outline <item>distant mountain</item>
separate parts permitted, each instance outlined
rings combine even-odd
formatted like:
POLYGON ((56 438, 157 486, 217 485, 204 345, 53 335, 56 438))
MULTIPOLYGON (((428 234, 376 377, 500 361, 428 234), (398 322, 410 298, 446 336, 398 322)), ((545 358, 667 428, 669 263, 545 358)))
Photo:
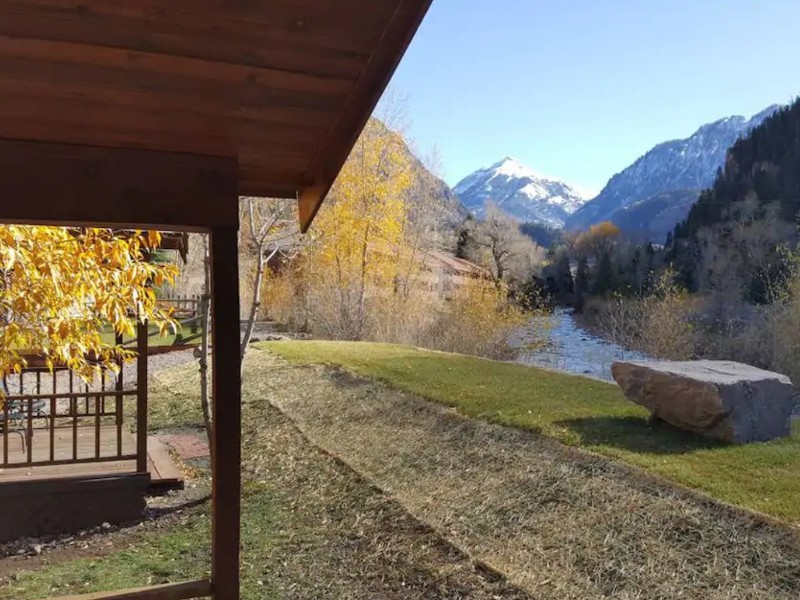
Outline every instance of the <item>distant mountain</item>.
MULTIPOLYGON (((779 109, 780 105, 774 105, 748 119, 742 116, 728 117, 700 127, 690 138, 665 142, 656 146, 621 172, 613 176, 598 196, 586 203, 567 220, 566 228, 578 230, 584 229, 598 222, 611 219, 614 213, 636 202, 648 200, 662 194, 691 189, 701 189, 712 184, 716 173, 724 164, 727 151, 737 139, 759 125, 770 115, 779 109)), ((644 208, 637 211, 642 215, 644 208)), ((661 206, 657 201, 653 206, 661 206)), ((684 201, 686 196, 679 195, 684 201)))
POLYGON ((652 242, 660 244, 664 244, 668 234, 674 228, 675 224, 685 219, 693 205, 697 200, 701 192, 698 188, 661 193, 647 199, 638 201, 615 211, 609 216, 609 220, 616 224, 629 239, 636 242, 652 242))
POLYGON ((557 228, 563 227, 565 220, 586 201, 580 193, 566 183, 540 175, 514 158, 507 157, 487 168, 481 169, 467 176, 452 189, 466 208, 477 217, 482 217, 487 202, 492 202, 510 216, 522 222, 538 223, 557 228))

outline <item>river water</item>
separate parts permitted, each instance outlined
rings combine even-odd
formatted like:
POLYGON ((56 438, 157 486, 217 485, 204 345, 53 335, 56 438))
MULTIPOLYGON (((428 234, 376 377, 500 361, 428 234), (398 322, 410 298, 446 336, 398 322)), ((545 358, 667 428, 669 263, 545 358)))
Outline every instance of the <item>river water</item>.
POLYGON ((519 329, 512 335, 511 344, 519 350, 516 362, 549 368, 567 372, 592 376, 612 381, 610 367, 613 362, 619 360, 647 360, 647 356, 639 352, 631 351, 592 334, 578 325, 570 309, 558 309, 551 315, 533 318, 525 327, 519 329))

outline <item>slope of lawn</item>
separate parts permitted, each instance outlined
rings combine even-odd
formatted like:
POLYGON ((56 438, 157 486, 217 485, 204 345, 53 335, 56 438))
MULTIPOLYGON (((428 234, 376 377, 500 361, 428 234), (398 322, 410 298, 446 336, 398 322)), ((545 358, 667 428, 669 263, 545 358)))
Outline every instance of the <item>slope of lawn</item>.
POLYGON ((282 341, 262 344, 268 349, 291 361, 335 365, 394 387, 455 408, 464 415, 538 432, 570 445, 577 446, 636 465, 675 482, 704 492, 715 498, 776 517, 794 524, 800 524, 800 433, 796 424, 792 438, 772 442, 736 446, 713 441, 664 427, 653 429, 646 424, 647 411, 626 400, 617 387, 601 381, 518 365, 397 345, 353 342, 303 341, 282 341))

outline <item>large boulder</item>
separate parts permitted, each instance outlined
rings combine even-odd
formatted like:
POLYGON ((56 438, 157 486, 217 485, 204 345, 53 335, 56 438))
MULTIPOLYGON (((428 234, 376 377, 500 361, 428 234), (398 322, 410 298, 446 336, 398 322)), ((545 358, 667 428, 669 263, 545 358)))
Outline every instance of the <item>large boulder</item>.
POLYGON ((681 429, 734 443, 765 441, 790 435, 795 392, 791 380, 786 376, 733 361, 679 361, 616 362, 612 364, 612 374, 628 399, 649 409, 653 416, 681 429))

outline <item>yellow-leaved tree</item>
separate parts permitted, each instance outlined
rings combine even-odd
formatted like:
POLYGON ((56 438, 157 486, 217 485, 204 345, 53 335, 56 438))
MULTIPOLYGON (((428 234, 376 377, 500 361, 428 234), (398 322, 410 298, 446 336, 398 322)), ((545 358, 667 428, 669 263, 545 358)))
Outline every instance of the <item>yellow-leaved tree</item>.
POLYGON ((271 317, 291 327, 309 330, 316 336, 334 339, 405 343, 446 350, 503 357, 510 330, 525 322, 524 313, 510 303, 505 285, 496 285, 477 265, 470 271, 456 271, 458 261, 447 253, 455 248, 455 223, 459 211, 451 205, 442 183, 414 156, 402 135, 377 119, 369 120, 319 213, 309 234, 296 242, 296 251, 268 274, 264 301, 271 317))
POLYGON ((136 351, 118 346, 103 333, 111 328, 118 334, 133 336, 136 322, 146 320, 160 327, 163 333, 177 325, 168 313, 157 307, 155 287, 173 280, 176 270, 172 265, 147 262, 147 256, 159 247, 161 239, 159 232, 119 232, 98 228, 85 229, 12 225, 0 227, 0 376, 18 372, 27 365, 27 356, 40 355, 48 366, 65 365, 83 377, 90 378, 101 369, 117 370, 117 361, 133 358, 136 351))
POLYGON ((317 218, 303 266, 313 302, 323 309, 317 312, 323 322, 318 324, 329 334, 346 339, 361 339, 365 333, 370 302, 379 302, 378 293, 396 290, 400 275, 406 273, 415 258, 404 240, 408 223, 407 196, 413 182, 413 165, 401 137, 376 120, 370 120, 339 175, 323 208, 317 218))

